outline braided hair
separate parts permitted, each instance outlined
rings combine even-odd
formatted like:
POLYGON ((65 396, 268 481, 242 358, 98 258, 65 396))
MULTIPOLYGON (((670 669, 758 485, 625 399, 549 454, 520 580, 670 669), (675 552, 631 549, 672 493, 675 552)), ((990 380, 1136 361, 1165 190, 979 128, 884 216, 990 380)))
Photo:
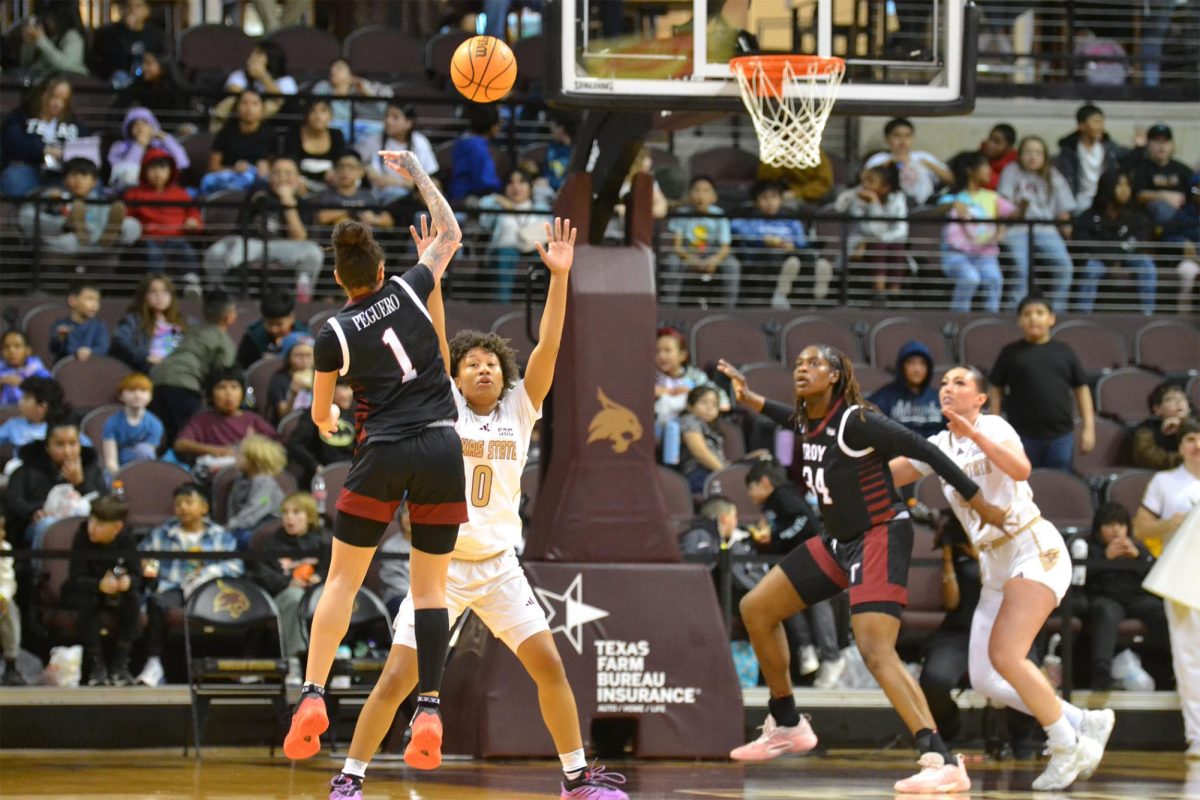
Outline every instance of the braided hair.
MULTIPOLYGON (((848 406, 859 406, 859 415, 865 418, 865 413, 868 408, 875 408, 863 396, 861 388, 855 376, 851 359, 838 349, 826 344, 811 345, 817 348, 821 355, 830 365, 831 369, 839 373, 840 378, 832 387, 831 405, 839 399, 844 399, 848 406)), ((795 410, 795 419, 801 434, 807 434, 808 417, 805 399, 797 394, 795 410)))

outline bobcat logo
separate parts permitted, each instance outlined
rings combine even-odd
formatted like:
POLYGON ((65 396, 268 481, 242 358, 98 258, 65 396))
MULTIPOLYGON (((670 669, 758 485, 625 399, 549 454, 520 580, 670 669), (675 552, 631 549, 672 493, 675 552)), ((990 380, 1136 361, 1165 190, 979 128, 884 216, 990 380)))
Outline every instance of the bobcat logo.
POLYGON ((634 413, 629 409, 611 400, 599 386, 597 396, 602 408, 590 422, 588 444, 606 439, 611 442, 613 452, 619 454, 626 452, 632 443, 641 440, 643 433, 642 426, 634 413))
POLYGON ((251 603, 247 595, 241 591, 228 585, 222 580, 218 579, 217 584, 219 591, 213 601, 213 613, 225 612, 231 619, 235 620, 251 609, 251 603))

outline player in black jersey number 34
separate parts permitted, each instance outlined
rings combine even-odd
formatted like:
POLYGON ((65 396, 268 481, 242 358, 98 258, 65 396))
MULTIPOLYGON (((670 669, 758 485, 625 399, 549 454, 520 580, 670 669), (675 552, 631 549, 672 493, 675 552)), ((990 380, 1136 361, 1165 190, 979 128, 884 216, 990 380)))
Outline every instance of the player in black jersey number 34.
POLYGON ((378 543, 406 494, 412 524, 411 591, 414 604, 419 685, 418 709, 412 723, 413 736, 404 756, 409 766, 431 770, 441 763, 442 726, 437 705, 449 634, 445 579, 461 523, 467 522, 461 442, 453 427, 457 411, 426 302, 458 247, 462 234, 449 205, 411 152, 380 152, 390 168, 413 181, 428 206, 436 235, 415 266, 396 277, 386 277, 383 252, 364 224, 343 220, 334 228, 335 277, 349 298, 347 305, 321 328, 316 340, 312 419, 322 433, 336 430, 338 408, 331 401, 338 376, 347 380, 355 392, 356 444, 353 462, 338 500, 331 566, 312 624, 305 684, 283 748, 292 759, 308 758, 320 750, 319 737, 328 727, 323 690, 337 647, 347 630, 354 602, 378 543))
POLYGON ((789 658, 781 621, 848 588, 855 642, 867 666, 914 737, 921 754, 921 772, 894 785, 899 793, 967 792, 971 785, 960 757, 954 760, 934 728, 933 716, 921 690, 895 651, 913 541, 913 527, 894 487, 888 465, 889 457, 903 455, 923 461, 960 493, 987 524, 1003 524, 1004 512, 981 499, 978 486, 935 446, 885 416, 864 401, 849 359, 833 347, 815 344, 802 350, 794 365, 795 405, 784 405, 751 392, 742 373, 722 359, 718 368, 732 381, 737 401, 796 431, 802 445, 804 481, 817 498, 825 530, 788 554, 740 603, 741 614, 770 691, 769 716, 758 739, 731 751, 735 760, 760 761, 813 748, 818 740, 808 722, 796 709, 788 667, 789 658))

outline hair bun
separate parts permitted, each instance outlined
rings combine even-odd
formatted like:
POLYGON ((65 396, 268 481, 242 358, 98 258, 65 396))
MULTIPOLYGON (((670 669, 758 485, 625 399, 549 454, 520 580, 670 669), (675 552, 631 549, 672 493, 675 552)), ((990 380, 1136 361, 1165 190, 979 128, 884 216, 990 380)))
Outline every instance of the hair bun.
POLYGON ((374 241, 369 228, 362 223, 354 220, 341 220, 333 229, 332 240, 334 248, 364 248, 374 241))

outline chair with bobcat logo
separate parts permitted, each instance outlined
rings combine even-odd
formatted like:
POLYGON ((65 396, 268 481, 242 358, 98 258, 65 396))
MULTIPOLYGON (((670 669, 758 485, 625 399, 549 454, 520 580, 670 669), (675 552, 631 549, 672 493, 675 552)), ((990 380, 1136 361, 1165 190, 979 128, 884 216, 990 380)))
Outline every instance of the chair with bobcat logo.
POLYGON ((276 720, 276 732, 270 742, 272 756, 277 742, 282 740, 282 726, 289 716, 286 689, 287 661, 284 657, 278 608, 271 596, 249 579, 240 577, 222 577, 208 581, 197 588, 188 599, 184 619, 184 634, 191 700, 195 756, 200 759, 203 730, 213 701, 228 701, 243 705, 248 700, 259 700, 271 706, 276 720))

